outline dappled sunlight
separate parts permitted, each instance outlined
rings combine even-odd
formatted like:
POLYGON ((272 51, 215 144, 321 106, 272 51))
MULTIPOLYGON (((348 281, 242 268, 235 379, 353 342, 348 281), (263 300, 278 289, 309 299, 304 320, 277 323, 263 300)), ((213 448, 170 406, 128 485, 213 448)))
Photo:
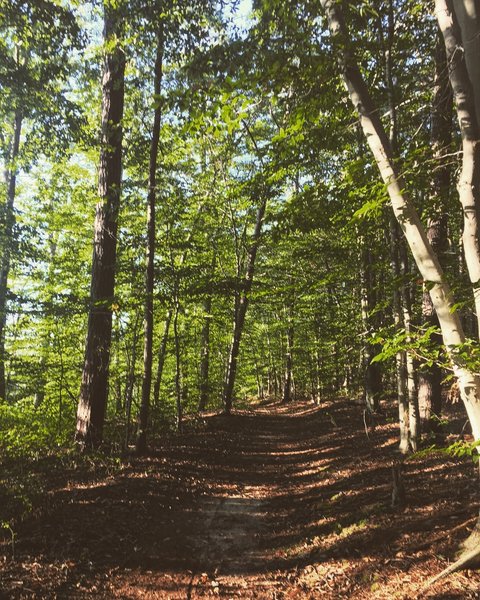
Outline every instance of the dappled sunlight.
MULTIPOLYGON (((47 517, 29 520, 17 535, 17 553, 27 549, 40 569, 56 569, 56 579, 64 590, 75 587, 87 568, 92 586, 108 595, 117 583, 127 594, 132 584, 126 570, 138 579, 135 590, 162 589, 161 594, 199 593, 216 589, 241 594, 242 581, 262 595, 266 589, 281 590, 284 585, 293 586, 300 593, 321 593, 332 598, 344 593, 352 597, 390 577, 401 589, 405 568, 421 570, 429 559, 428 539, 441 534, 448 547, 474 518, 477 503, 465 471, 469 465, 437 453, 410 457, 403 465, 408 504, 402 512, 391 510, 391 463, 399 458, 394 449, 394 427, 379 427, 368 441, 356 405, 340 402, 327 408, 344 430, 332 430, 322 408, 295 411, 295 404, 285 410, 265 409, 259 414, 234 414, 229 420, 212 416, 198 432, 174 436, 147 457, 133 461, 113 477, 72 482, 51 492, 47 517), (471 496, 471 506, 459 500, 471 496), (274 574, 290 573, 286 579, 274 574), (352 443, 357 453, 351 457, 352 443)), ((8 553, 8 538, 4 539, 2 550, 8 553)))

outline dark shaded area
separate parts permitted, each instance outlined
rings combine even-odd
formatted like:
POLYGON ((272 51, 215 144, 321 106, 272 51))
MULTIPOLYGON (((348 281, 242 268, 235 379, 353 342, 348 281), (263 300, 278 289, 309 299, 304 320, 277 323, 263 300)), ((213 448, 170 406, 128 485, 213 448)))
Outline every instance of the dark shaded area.
MULTIPOLYGON (((409 459, 403 467, 408 507, 400 513, 390 508, 392 484, 391 463, 397 459, 394 407, 385 407, 384 416, 367 439, 362 418, 362 407, 346 401, 315 406, 305 403, 266 406, 228 416, 214 415, 206 418, 195 430, 166 439, 151 455, 134 461, 112 476, 82 476, 52 473, 52 486, 41 512, 24 521, 16 530, 15 562, 11 560, 11 546, 7 531, 1 549, 0 587, 5 598, 185 598, 208 597, 276 598, 344 597, 361 598, 412 597, 426 579, 446 566, 439 556, 452 557, 459 540, 466 536, 478 513, 473 465, 467 460, 453 459, 441 453, 430 453, 409 459)), ((458 575, 436 585, 434 598, 473 598, 480 587, 480 576, 458 575)), ((460 431, 465 418, 452 413, 448 429, 460 431)))

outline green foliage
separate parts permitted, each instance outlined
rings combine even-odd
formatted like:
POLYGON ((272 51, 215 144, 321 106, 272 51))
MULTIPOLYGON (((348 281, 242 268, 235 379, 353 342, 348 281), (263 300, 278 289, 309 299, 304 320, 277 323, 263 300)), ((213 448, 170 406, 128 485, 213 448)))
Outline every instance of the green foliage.
POLYGON ((47 400, 37 407, 31 397, 11 404, 0 404, 0 453, 2 457, 41 456, 62 446, 69 445, 73 435, 73 417, 75 413, 75 408, 71 402, 60 411, 60 407, 54 402, 47 400))
MULTIPOLYGON (((151 409, 151 424, 159 433, 175 421, 178 373, 182 407, 187 415, 197 413, 205 322, 210 322, 208 409, 219 408, 233 320, 243 290, 256 213, 265 194, 268 200, 238 362, 236 397, 241 400, 282 395, 289 329, 294 331, 292 353, 295 397, 318 399, 319 395, 358 394, 364 382, 366 346, 381 348, 373 359, 387 371, 398 351, 409 350, 422 366, 445 365, 436 327, 415 328, 410 333, 393 323, 394 295, 405 285, 413 298, 413 323, 420 323, 421 286, 415 284, 416 270, 407 264, 405 278, 392 275, 388 196, 341 88, 318 2, 255 1, 252 19, 235 28, 235 16, 209 0, 154 3, 112 1, 110 5, 122 11, 125 39, 117 40, 127 57, 122 195, 119 219, 112 347, 105 441, 117 452, 134 436, 142 379, 146 198, 154 110, 161 108, 160 151, 156 190, 157 195, 154 309, 154 380, 159 361, 167 314, 177 312, 178 361, 172 324, 168 333, 158 402, 151 409), (154 90, 152 75, 158 42, 162 43, 163 72, 160 94, 154 90), (363 274, 370 268, 369 307, 365 307, 363 274)), ((98 3, 0 1, 0 63, 1 167, 8 166, 15 110, 21 107, 24 121, 18 172, 13 239, 0 240, 11 248, 6 339, 7 402, 0 406, 0 450, 6 457, 39 456, 71 441, 82 366, 89 293, 101 102, 101 12, 98 3)), ((398 164, 424 221, 436 214, 435 200, 426 192, 435 167, 427 128, 432 96, 434 25, 426 4, 396 1, 394 39, 389 40, 387 3, 367 0, 345 6, 362 71, 387 126, 392 98, 397 110, 398 164), (393 58, 392 91, 386 76, 387 48, 393 58)), ((450 277, 456 284, 456 308, 468 322, 471 308, 470 285, 458 267, 460 221, 452 188, 448 206, 451 252, 450 277)), ((456 350, 466 366, 478 370, 479 346, 470 340, 456 350)), ((1 185, 0 198, 5 203, 6 185, 1 185)))
POLYGON ((383 362, 394 358, 398 352, 408 351, 421 360, 423 365, 430 366, 441 361, 442 349, 432 336, 438 336, 439 330, 435 325, 424 329, 416 329, 412 332, 407 333, 403 328, 388 329, 377 333, 371 338, 372 343, 381 347, 383 349, 377 355, 373 357, 372 362, 383 362))
POLYGON ((431 454, 442 454, 448 457, 459 458, 461 459, 466 458, 470 458, 474 463, 478 463, 480 459, 479 450, 480 440, 470 442, 460 439, 445 447, 440 447, 437 445, 431 445, 416 452, 410 455, 406 460, 413 460, 427 456, 431 454))

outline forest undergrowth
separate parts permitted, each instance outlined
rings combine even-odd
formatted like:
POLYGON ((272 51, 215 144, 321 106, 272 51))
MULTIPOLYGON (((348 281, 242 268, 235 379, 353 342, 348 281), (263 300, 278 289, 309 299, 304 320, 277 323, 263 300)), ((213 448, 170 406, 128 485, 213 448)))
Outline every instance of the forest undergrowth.
MULTIPOLYGON (((407 458, 402 469, 407 502, 404 508, 392 508, 392 464, 399 462, 394 405, 385 405, 374 430, 365 431, 362 406, 346 400, 336 400, 317 406, 311 403, 263 404, 249 410, 238 410, 230 417, 211 413, 181 434, 167 435, 147 456, 119 462, 103 458, 80 459, 68 454, 62 461, 38 460, 24 481, 17 472, 17 498, 6 498, 1 507, 3 526, 0 550, 0 597, 5 598, 244 598, 287 599, 332 598, 416 598, 429 578, 440 572, 453 558, 459 543, 474 525, 479 506, 473 463, 469 457, 452 457, 441 451, 420 452, 407 458), (21 499, 22 482, 30 493, 21 499)), ((480 574, 464 570, 439 581, 423 596, 427 598, 479 598, 480 574)), ((450 443, 462 430, 465 420, 458 404, 447 406, 450 443)))

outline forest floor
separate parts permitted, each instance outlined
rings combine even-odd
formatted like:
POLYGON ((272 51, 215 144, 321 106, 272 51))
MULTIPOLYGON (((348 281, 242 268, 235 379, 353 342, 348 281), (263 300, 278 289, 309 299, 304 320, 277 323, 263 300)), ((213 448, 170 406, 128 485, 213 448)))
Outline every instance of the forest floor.
MULTIPOLYGON (((470 459, 453 458, 439 452, 418 454, 405 462, 403 475, 408 501, 404 510, 391 509, 392 462, 398 460, 394 404, 387 406, 373 433, 366 435, 361 407, 352 402, 339 400, 316 407, 309 403, 259 405, 255 409, 238 411, 230 417, 210 414, 181 434, 167 436, 146 458, 134 459, 112 470, 80 467, 56 471, 43 468, 42 501, 33 506, 28 516, 14 524, 14 549, 9 529, 5 529, 0 547, 0 594, 1 598, 134 599, 256 598, 260 599, 417 598, 425 581, 442 570, 454 556, 458 543, 474 525, 479 506, 474 467, 470 459)), ((425 598, 480 598, 480 573, 465 570, 442 579, 427 592, 425 598)), ((450 418, 450 427, 460 432, 465 421, 457 404, 450 418)))

